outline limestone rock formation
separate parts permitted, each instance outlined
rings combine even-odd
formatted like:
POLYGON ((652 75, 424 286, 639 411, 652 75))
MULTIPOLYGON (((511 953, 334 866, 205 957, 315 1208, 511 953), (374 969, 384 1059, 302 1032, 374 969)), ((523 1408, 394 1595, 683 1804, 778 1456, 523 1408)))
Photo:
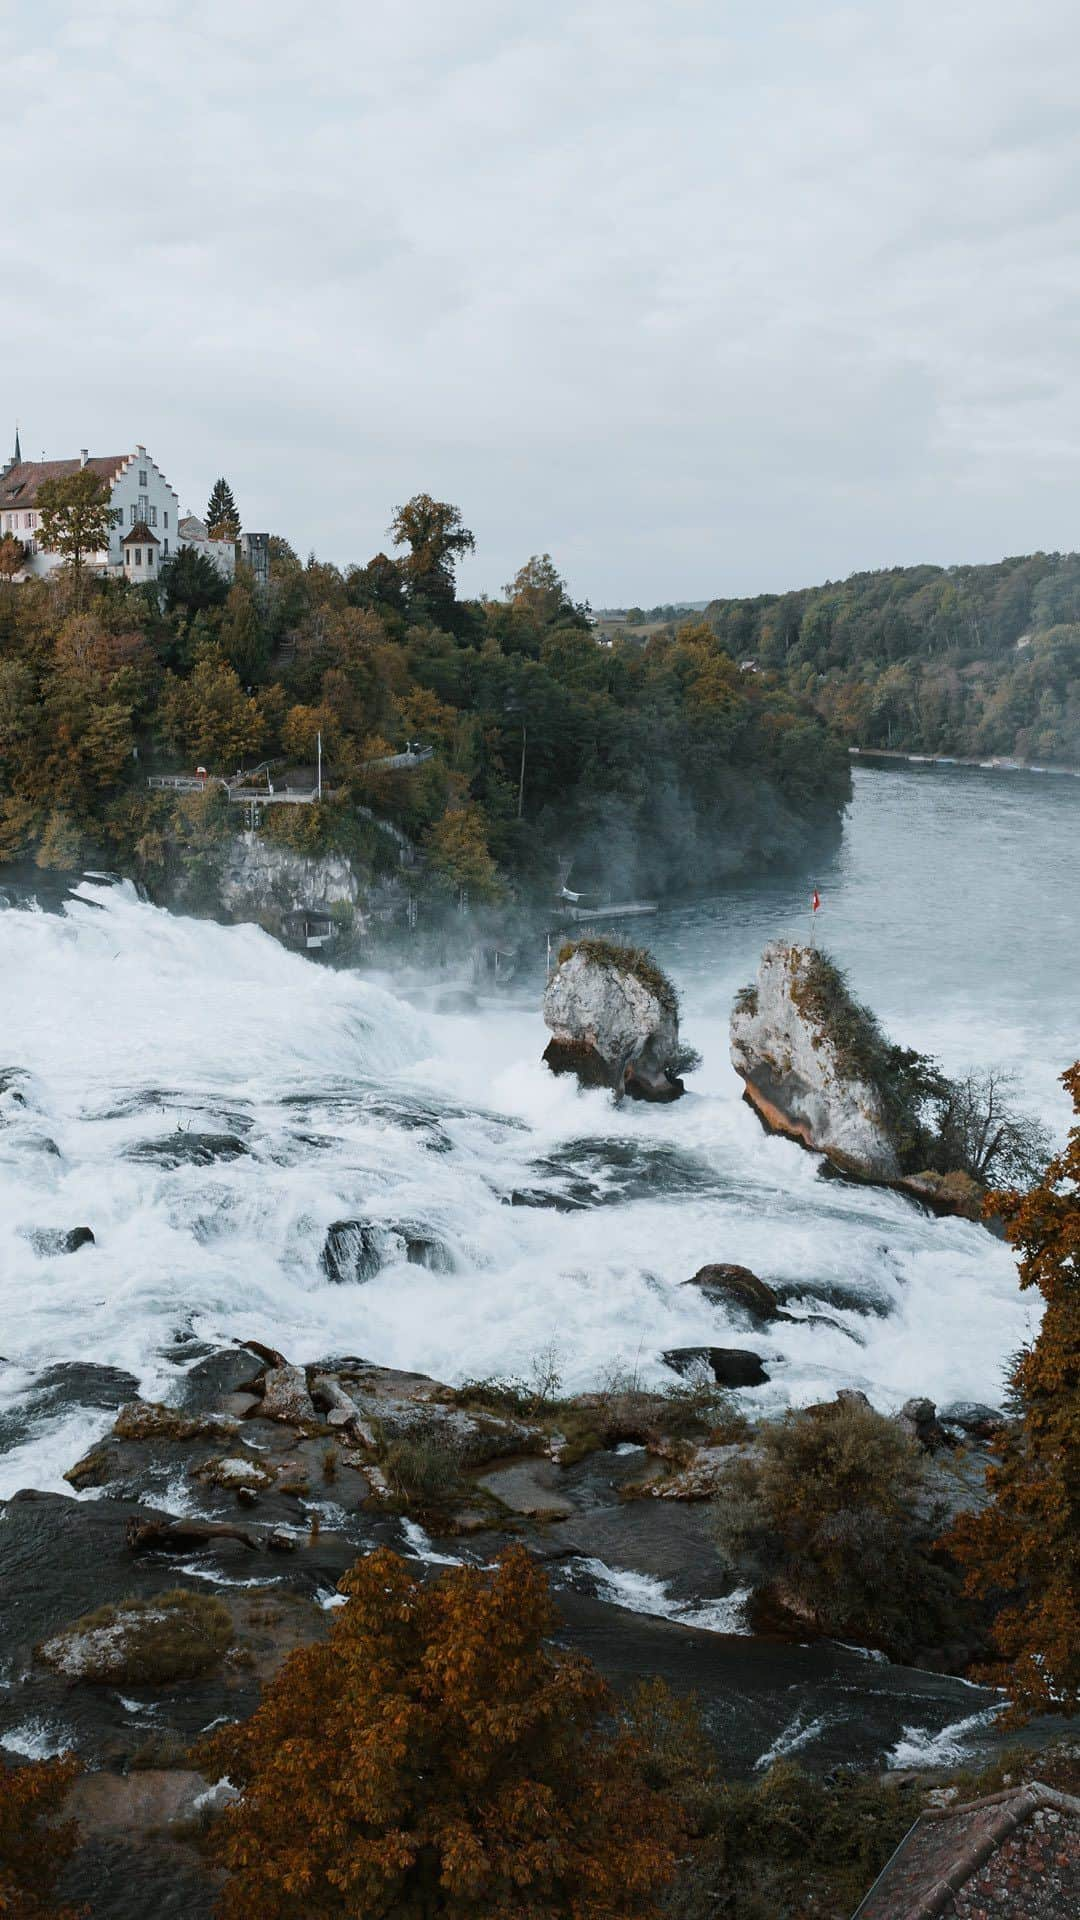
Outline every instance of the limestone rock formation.
POLYGON ((686 1055, 680 1053, 678 1007, 674 989, 647 955, 605 940, 590 937, 565 948, 545 991, 543 1017, 553 1036, 543 1057, 554 1073, 574 1072, 583 1085, 611 1087, 620 1099, 624 1093, 650 1101, 672 1101, 685 1091, 678 1070, 686 1055))
POLYGON ((879 1091, 854 1068, 820 1010, 813 986, 818 957, 814 949, 774 941, 764 949, 755 985, 738 996, 731 1020, 731 1059, 745 1083, 745 1096, 769 1130, 782 1133, 827 1156, 839 1170, 873 1180, 891 1182, 899 1180, 902 1169, 879 1091))

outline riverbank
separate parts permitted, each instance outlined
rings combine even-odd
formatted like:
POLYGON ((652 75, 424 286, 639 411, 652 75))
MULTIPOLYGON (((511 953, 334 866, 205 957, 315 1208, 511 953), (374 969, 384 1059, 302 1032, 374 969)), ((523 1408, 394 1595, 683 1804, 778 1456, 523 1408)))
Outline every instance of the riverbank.
POLYGON ((1038 775, 1054 775, 1064 777, 1080 778, 1080 767, 1037 764, 1002 756, 983 758, 914 753, 882 748, 868 748, 853 746, 848 749, 850 755, 858 757, 861 762, 882 761, 945 767, 976 768, 997 773, 1020 772, 1038 775))

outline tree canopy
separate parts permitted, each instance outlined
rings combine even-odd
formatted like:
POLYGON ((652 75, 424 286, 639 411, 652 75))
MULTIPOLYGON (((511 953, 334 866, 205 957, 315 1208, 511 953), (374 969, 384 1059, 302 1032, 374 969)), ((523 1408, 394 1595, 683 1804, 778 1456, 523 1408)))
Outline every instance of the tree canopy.
POLYGON ((227 1774, 242 1796, 224 1815, 216 1836, 216 1853, 231 1875, 221 1903, 224 1920, 303 1920, 336 1915, 375 1920, 474 1920, 480 1915, 516 1920, 632 1920, 658 1913, 661 1893, 674 1872, 679 1822, 672 1801, 646 1784, 641 1745, 615 1718, 605 1686, 589 1663, 557 1651, 550 1642, 556 1619, 543 1575, 522 1548, 513 1548, 491 1569, 458 1567, 429 1582, 387 1549, 360 1560, 339 1584, 348 1604, 335 1614, 328 1641, 295 1651, 264 1691, 261 1705, 247 1724, 223 1729, 201 1745, 200 1762, 213 1775, 227 1774))
POLYGON ((111 508, 111 489, 108 482, 87 465, 73 473, 44 480, 37 491, 38 538, 42 548, 63 554, 78 577, 88 554, 106 551, 112 528, 118 517, 118 511, 111 508))

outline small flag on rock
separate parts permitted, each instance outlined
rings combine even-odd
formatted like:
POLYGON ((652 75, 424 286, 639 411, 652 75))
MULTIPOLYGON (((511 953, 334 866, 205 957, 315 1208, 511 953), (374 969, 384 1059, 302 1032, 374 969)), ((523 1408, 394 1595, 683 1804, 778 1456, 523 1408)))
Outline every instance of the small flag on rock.
POLYGON ((816 913, 819 909, 821 904, 819 892, 815 889, 812 895, 812 912, 816 913))

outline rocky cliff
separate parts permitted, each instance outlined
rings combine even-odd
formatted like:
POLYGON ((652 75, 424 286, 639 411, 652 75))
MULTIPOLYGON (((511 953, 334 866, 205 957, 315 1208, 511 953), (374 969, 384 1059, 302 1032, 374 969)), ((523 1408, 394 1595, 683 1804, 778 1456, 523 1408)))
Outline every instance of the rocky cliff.
POLYGON ((334 852, 313 858, 249 832, 233 837, 228 843, 220 870, 219 891, 223 909, 237 917, 256 917, 307 909, 326 909, 343 903, 355 908, 364 887, 348 856, 334 852))
POLYGON ((547 987, 543 1005, 544 1020, 553 1034, 543 1058, 555 1073, 574 1072, 584 1085, 611 1087, 617 1094, 654 1101, 671 1101, 685 1090, 678 1071, 687 1056, 680 1048, 677 1000, 673 988, 647 955, 600 939, 585 939, 564 949, 547 987))
POLYGON ((826 1155, 841 1170, 881 1181, 896 1181, 902 1170, 881 1093, 869 1078, 860 1075, 828 1022, 815 989, 815 970, 820 958, 814 949, 774 942, 764 949, 755 985, 737 997, 730 1028, 732 1062, 745 1083, 745 1095, 770 1131, 781 1132, 826 1155))

